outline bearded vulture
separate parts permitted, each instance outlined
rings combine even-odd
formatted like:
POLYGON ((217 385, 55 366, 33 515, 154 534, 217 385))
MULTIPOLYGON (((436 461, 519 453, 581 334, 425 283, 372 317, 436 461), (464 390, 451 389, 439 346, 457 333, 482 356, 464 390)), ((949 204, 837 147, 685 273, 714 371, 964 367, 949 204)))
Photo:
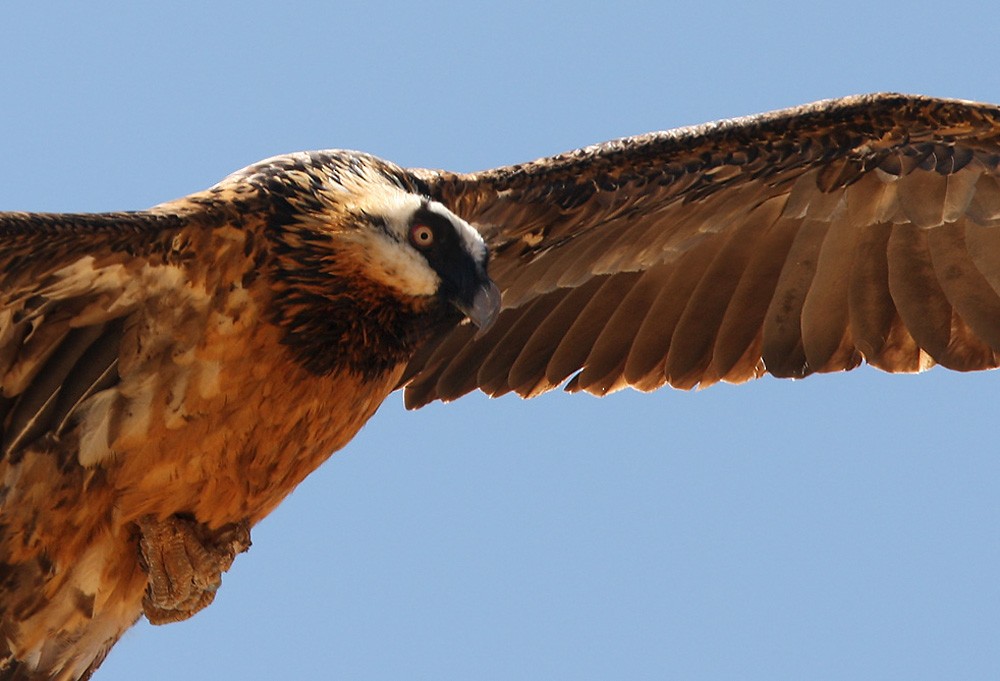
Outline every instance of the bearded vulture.
POLYGON ((362 153, 336 150, 288 154, 256 163, 206 190, 138 212, 94 214, 0 213, 0 679, 86 679, 116 641, 141 615, 158 624, 187 618, 209 604, 236 555, 250 547, 250 530, 332 453, 347 444, 391 392, 402 388, 410 408, 474 391, 530 397, 557 387, 601 395, 629 386, 643 391, 742 382, 769 373, 783 378, 847 370, 866 362, 887 372, 919 372, 936 364, 962 371, 995 368, 1000 353, 1000 107, 903 95, 874 95, 827 101, 779 112, 617 140, 533 162, 469 174, 403 168, 362 153))

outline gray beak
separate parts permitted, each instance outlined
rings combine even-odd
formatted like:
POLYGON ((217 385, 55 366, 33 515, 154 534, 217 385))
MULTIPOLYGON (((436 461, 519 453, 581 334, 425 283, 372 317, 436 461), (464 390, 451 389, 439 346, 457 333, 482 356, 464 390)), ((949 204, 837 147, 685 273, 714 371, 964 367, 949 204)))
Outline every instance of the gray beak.
POLYGON ((468 317, 470 321, 478 327, 481 333, 489 328, 498 316, 501 308, 501 294, 499 289, 492 280, 486 279, 479 287, 475 294, 471 305, 455 302, 456 307, 468 317))

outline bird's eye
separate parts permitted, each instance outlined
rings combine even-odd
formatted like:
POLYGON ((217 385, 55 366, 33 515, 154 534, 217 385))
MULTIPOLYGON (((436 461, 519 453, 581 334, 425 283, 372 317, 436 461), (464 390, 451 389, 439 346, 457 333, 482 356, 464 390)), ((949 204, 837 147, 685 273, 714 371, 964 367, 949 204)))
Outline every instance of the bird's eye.
POLYGON ((433 231, 429 226, 422 224, 417 224, 410 228, 410 240, 413 245, 419 248, 427 248, 434 244, 434 235, 433 231))

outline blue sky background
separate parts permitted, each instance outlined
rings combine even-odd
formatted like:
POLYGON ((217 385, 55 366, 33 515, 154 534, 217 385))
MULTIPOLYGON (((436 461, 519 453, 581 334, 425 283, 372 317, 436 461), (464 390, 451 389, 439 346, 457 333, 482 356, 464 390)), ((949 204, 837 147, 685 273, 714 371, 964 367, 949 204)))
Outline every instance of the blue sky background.
MULTIPOLYGON (((692 393, 620 394, 604 399, 557 394, 534 400, 469 398, 408 413, 394 395, 352 444, 330 460, 254 531, 254 547, 237 561, 213 606, 188 622, 155 628, 141 623, 116 647, 96 679, 334 678, 349 679, 982 679, 1000 676, 1000 458, 997 449, 997 374, 894 376, 863 370, 797 382, 768 380, 692 393)), ((366 150, 405 165, 471 170, 522 161, 608 139, 862 92, 892 90, 1000 102, 997 38, 1000 6, 992 2, 652 3, 506 3, 504 8, 462 3, 62 3, 37 1, 0 9, 0 209, 67 211, 137 209, 207 187, 233 170, 276 153, 333 146, 366 150)))

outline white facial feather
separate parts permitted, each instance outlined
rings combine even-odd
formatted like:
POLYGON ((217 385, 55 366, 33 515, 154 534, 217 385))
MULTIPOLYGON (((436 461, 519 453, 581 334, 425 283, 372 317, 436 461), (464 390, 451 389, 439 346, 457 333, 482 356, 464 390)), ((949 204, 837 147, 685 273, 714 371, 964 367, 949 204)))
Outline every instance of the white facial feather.
POLYGON ((378 216, 385 220, 385 229, 364 230, 358 233, 358 238, 363 246, 360 256, 366 267, 366 273, 374 279, 408 295, 429 296, 436 294, 441 283, 440 278, 424 257, 409 241, 409 232, 415 213, 424 207, 448 220, 454 227, 465 249, 477 261, 484 262, 486 257, 486 245, 479 233, 469 224, 452 213, 440 203, 427 200, 416 195, 396 190, 368 196, 363 210, 370 215, 378 216))
POLYGON ((423 205, 420 197, 406 192, 390 190, 370 197, 371 201, 366 203, 364 209, 369 215, 381 217, 385 222, 385 229, 362 230, 365 248, 361 254, 369 276, 405 294, 420 296, 430 296, 436 292, 440 284, 440 278, 423 257, 409 242, 408 235, 412 215, 423 205))

